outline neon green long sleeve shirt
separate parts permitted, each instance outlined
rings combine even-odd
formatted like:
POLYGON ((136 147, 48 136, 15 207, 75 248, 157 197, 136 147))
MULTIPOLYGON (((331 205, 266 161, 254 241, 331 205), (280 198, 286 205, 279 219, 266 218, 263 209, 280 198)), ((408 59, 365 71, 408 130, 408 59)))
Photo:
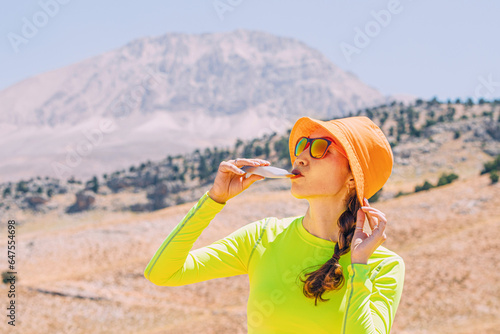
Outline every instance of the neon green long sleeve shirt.
POLYGON ((345 283, 341 289, 324 293, 323 298, 329 298, 327 302, 318 301, 318 305, 314 306, 314 299, 305 297, 302 291, 303 284, 298 278, 304 269, 325 263, 333 255, 335 243, 312 235, 302 225, 303 216, 280 219, 271 217, 247 224, 227 236, 207 246, 191 250, 198 237, 224 205, 213 201, 206 192, 162 243, 148 264, 144 272, 146 279, 159 286, 180 286, 217 278, 248 274, 250 289, 247 306, 247 326, 249 334, 286 333, 347 333, 351 334, 389 333, 394 320, 403 289, 405 267, 403 259, 395 253, 381 246, 377 248, 366 264, 351 264, 350 252, 341 256, 340 263, 344 271, 345 283))

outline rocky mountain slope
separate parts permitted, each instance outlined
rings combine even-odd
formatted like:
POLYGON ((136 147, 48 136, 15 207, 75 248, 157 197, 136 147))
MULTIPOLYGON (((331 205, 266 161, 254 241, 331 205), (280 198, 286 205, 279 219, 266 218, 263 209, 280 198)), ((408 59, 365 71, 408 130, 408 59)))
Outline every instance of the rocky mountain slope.
POLYGON ((304 115, 322 118, 331 118, 384 103, 388 99, 375 89, 366 85, 351 73, 344 72, 318 51, 297 40, 257 31, 237 30, 232 32, 194 35, 175 33, 138 39, 122 47, 68 66, 24 80, 0 92, 0 173, 4 181, 12 181, 38 174, 53 177, 88 177, 117 169, 133 161, 156 159, 214 145, 232 145, 237 138, 246 139, 274 132, 283 133, 297 117, 304 115), (62 164, 66 169, 56 168, 62 164))

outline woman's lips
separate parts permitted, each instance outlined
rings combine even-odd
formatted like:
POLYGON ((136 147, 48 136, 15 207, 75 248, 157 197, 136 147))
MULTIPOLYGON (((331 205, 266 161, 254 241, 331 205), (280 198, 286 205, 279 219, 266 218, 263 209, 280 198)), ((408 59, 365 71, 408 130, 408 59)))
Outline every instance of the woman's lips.
POLYGON ((298 178, 303 177, 303 176, 300 171, 299 171, 295 169, 290 172, 295 175, 289 178, 291 179, 295 179, 298 178))

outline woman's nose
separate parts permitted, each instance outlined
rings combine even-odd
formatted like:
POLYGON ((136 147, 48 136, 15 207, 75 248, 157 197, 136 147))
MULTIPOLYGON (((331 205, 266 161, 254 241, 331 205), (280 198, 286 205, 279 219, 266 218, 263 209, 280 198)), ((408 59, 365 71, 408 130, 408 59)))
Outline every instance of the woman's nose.
POLYGON ((307 159, 310 155, 309 154, 309 147, 307 146, 296 158, 297 163, 302 164, 300 165, 304 165, 307 163, 307 159))

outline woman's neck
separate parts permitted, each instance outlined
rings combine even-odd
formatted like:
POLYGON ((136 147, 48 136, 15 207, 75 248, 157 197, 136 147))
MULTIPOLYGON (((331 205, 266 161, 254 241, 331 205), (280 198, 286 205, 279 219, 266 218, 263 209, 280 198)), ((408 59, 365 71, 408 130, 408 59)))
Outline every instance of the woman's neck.
POLYGON ((303 220, 303 226, 309 233, 323 239, 338 243, 338 234, 340 229, 338 225, 338 221, 341 215, 345 210, 345 205, 341 199, 329 197, 327 198, 320 198, 308 199, 309 206, 303 220))

